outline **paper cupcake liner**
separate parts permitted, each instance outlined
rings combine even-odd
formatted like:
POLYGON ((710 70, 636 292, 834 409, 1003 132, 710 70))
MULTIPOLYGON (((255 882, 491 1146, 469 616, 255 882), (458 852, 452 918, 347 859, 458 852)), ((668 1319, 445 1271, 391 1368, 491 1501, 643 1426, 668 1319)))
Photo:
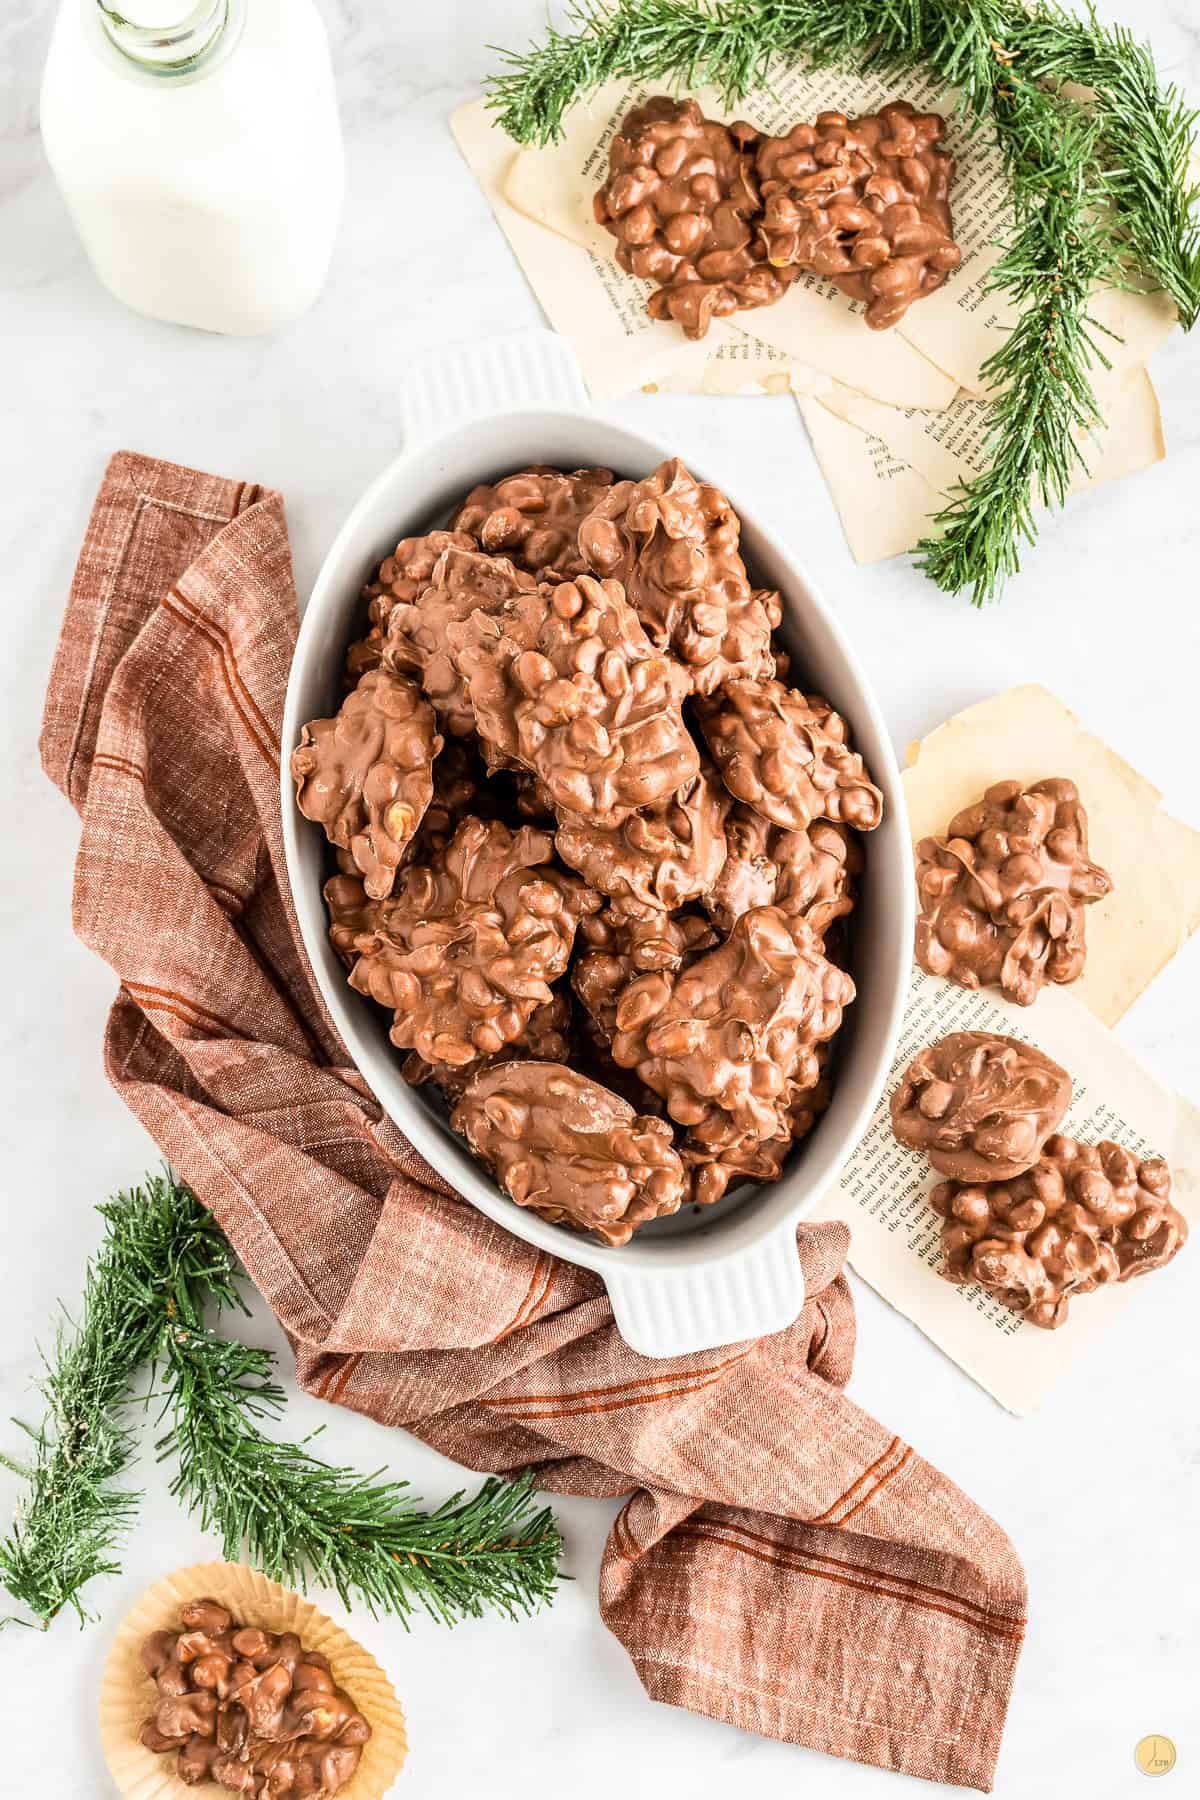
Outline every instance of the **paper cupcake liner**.
POLYGON ((214 1782, 191 1787, 177 1777, 174 1754, 158 1755, 146 1749, 137 1738, 143 1721, 153 1712, 156 1690, 140 1661, 140 1645, 149 1634, 159 1629, 179 1629, 179 1607, 196 1597, 212 1597, 228 1608, 239 1622, 276 1633, 294 1632, 307 1650, 318 1651, 328 1658, 336 1684, 348 1693, 373 1728, 352 1781, 339 1791, 338 1800, 382 1800, 401 1771, 408 1750, 403 1711, 391 1683, 373 1656, 342 1628, 305 1598, 244 1565, 211 1562, 182 1567, 149 1588, 119 1626, 103 1670, 99 1699, 99 1724, 102 1747, 113 1779, 126 1800, 183 1800, 206 1794, 216 1797, 226 1791, 214 1782))

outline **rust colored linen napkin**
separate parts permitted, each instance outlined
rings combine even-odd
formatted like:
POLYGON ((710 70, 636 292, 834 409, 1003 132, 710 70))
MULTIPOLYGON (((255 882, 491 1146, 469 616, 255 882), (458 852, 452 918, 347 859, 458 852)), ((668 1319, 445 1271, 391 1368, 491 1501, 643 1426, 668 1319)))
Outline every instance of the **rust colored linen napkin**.
POLYGON ((397 1132, 348 1060, 320 1001, 301 946, 286 881, 279 811, 280 720, 298 617, 280 495, 122 452, 110 463, 87 530, 49 687, 42 738, 43 764, 83 819, 74 891, 74 927, 120 980, 103 1047, 112 1083, 217 1218, 294 1344, 298 1381, 311 1392, 407 1430, 473 1470, 511 1472, 532 1464, 546 1489, 622 1500, 603 1555, 599 1605, 650 1696, 780 1739, 936 1780, 989 1790, 1023 1630, 1025 1587, 1021 1564, 1002 1530, 951 1482, 845 1396, 855 1340, 841 1224, 799 1230, 808 1299, 796 1324, 773 1337, 667 1361, 642 1359, 620 1340, 599 1278, 511 1237, 455 1196, 397 1132))

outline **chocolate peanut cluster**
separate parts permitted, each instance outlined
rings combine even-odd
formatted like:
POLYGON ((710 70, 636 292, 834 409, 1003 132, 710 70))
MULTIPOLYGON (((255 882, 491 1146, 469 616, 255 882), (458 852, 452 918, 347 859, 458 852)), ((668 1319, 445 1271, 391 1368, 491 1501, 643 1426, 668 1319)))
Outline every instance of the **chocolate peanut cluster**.
POLYGON ((917 845, 917 885, 920 909, 916 935, 916 958, 924 969, 970 989, 998 985, 1008 998, 1029 1006, 1046 983, 1067 984, 1081 976, 1086 959, 1085 908, 1104 898, 1113 888, 1109 874, 1088 858, 1087 818, 1074 782, 1056 777, 1028 786, 1012 779, 989 786, 981 800, 952 818, 946 836, 926 838, 917 845))
POLYGON ((882 815, 882 796, 866 775, 861 757, 848 746, 846 722, 823 700, 785 687, 780 681, 729 681, 717 694, 697 705, 697 720, 730 792, 768 821, 799 833, 819 817, 868 831, 878 825, 882 815))
POLYGON ((853 119, 837 111, 822 112, 812 124, 798 123, 785 136, 765 139, 758 149, 757 170, 763 201, 761 232, 772 267, 808 270, 830 279, 843 293, 863 304, 866 324, 877 330, 896 325, 913 302, 940 288, 962 257, 953 239, 949 194, 956 166, 940 145, 945 121, 935 113, 919 114, 907 101, 893 101, 876 114, 853 119))
POLYGON ((880 330, 896 325, 913 302, 937 290, 962 258, 953 238, 949 199, 955 165, 941 145, 945 121, 900 99, 858 119, 830 110, 773 137, 741 121, 727 125, 705 118, 696 101, 659 96, 630 111, 610 146, 608 177, 594 198, 595 218, 617 239, 617 260, 625 270, 658 284, 647 305, 652 318, 676 320, 689 338, 702 338, 713 319, 778 301, 803 273, 822 275, 863 306, 866 325, 880 330))
POLYGON ((505 556, 521 568, 541 578, 551 572, 563 580, 590 571, 578 547, 578 531, 583 521, 607 496, 614 484, 613 472, 602 469, 581 470, 568 475, 541 464, 492 484, 482 484, 470 492, 455 518, 456 534, 467 534, 468 543, 477 542, 485 553, 505 556))
POLYGON ((879 822, 883 802, 836 711, 784 681, 780 595, 754 586, 740 555, 740 524, 726 496, 672 458, 640 480, 536 466, 476 487, 453 512, 454 529, 401 540, 364 589, 368 629, 347 657, 353 685, 336 717, 306 726, 292 759, 300 809, 326 829, 332 864, 325 887, 331 940, 356 991, 387 1011, 406 1080, 444 1097, 452 1122, 516 1203, 614 1244, 685 1203, 713 1204, 732 1188, 774 1180, 830 1102, 831 1048, 855 989, 846 969, 846 926, 864 864, 859 835, 879 822))
POLYGON ((761 134, 741 121, 730 126, 706 119, 695 100, 657 96, 631 111, 610 146, 609 177, 595 197, 595 218, 617 238, 617 260, 628 272, 659 284, 647 305, 652 318, 676 320, 691 339, 703 338, 712 319, 777 301, 796 274, 771 267, 757 227, 762 208, 755 172, 755 153, 761 134))
POLYGON ((155 1754, 175 1754, 178 1778, 188 1786, 210 1781, 238 1794, 283 1800, 324 1800, 345 1788, 354 1776, 372 1728, 346 1692, 337 1687, 329 1661, 321 1653, 306 1650, 294 1633, 275 1634, 238 1623, 224 1605, 202 1597, 181 1607, 179 1631, 155 1631, 141 1645, 141 1661, 158 1692, 154 1710, 141 1727, 140 1742, 155 1754))
POLYGON ((1047 1141, 1035 1166, 1010 1180, 970 1184, 948 1181, 935 1188, 929 1199, 942 1220, 943 1275, 952 1282, 977 1283, 1036 1326, 1055 1330, 1067 1321, 1071 1297, 1153 1271, 1170 1261, 1187 1240, 1187 1222, 1170 1200, 1171 1180, 1167 1164, 1159 1159, 1140 1160, 1127 1149, 1107 1140, 1093 1146, 1057 1134, 1047 1141))
POLYGON ((735 677, 760 678, 774 673, 770 636, 781 620, 778 594, 752 588, 740 552, 740 522, 721 490, 696 480, 679 459, 671 459, 640 483, 617 483, 581 527, 580 546, 592 568, 620 581, 652 641, 661 649, 670 649, 688 670, 695 692, 708 694, 735 677))
POLYGON ((921 1051, 890 1098, 892 1126, 896 1138, 908 1148, 923 1151, 936 1171, 962 1182, 1011 1179, 1028 1169, 1039 1156, 1045 1141, 1056 1130, 1070 1103, 1072 1083, 1067 1072, 1034 1046, 984 1032, 958 1032, 921 1051))
POLYGON ((530 1208, 552 1223, 566 1223, 592 1231, 612 1246, 626 1243, 641 1223, 677 1211, 685 1195, 684 1170, 668 1124, 658 1118, 636 1115, 632 1104, 560 1063, 523 1061, 501 1064, 477 1077, 458 1102, 451 1121, 517 1204, 530 1208))
POLYGON ((292 759, 298 804, 305 816, 323 825, 331 842, 349 853, 370 897, 380 900, 391 891, 397 869, 432 798, 432 762, 444 742, 436 730, 434 712, 414 682, 381 666, 364 673, 334 718, 308 723, 292 759))
POLYGON ((955 1033, 919 1053, 891 1097, 892 1130, 905 1147, 925 1152, 934 1168, 948 1176, 928 1197, 941 1219, 942 1278, 957 1284, 976 1284, 1035 1326, 1055 1330, 1067 1321, 1071 1297, 1151 1271, 1168 1263, 1187 1240, 1187 1223, 1171 1201, 1171 1172, 1161 1158, 1141 1158, 1109 1139, 1092 1146, 1056 1132, 1072 1097, 1068 1073, 1032 1045, 985 1032, 955 1033))

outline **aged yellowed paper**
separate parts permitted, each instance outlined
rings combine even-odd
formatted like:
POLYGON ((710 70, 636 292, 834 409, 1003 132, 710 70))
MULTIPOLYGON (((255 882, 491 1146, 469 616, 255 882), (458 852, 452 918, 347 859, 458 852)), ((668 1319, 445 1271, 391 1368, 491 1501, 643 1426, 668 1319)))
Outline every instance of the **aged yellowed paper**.
MULTIPOLYGON (((794 360, 851 382, 887 403, 933 407, 948 404, 958 383, 896 332, 873 333, 863 325, 859 310, 828 284, 807 276, 776 306, 737 315, 737 327, 794 360)), ((563 140, 547 149, 521 151, 509 166, 503 190, 508 203, 556 234, 593 252, 599 265, 610 267, 609 279, 628 286, 629 303, 644 306, 645 285, 620 270, 614 259, 614 239, 595 222, 591 199, 604 178, 609 143, 631 106, 638 104, 653 90, 635 82, 612 82, 567 115, 563 140)), ((762 89, 747 98, 741 111, 756 122, 784 126, 800 116, 815 90, 796 70, 779 63, 772 76, 779 83, 775 95, 762 89)), ((695 98, 716 116, 723 116, 718 94, 700 88, 695 98)), ((877 83, 862 88, 883 98, 883 87, 877 83)), ((830 76, 826 85, 839 88, 842 78, 830 76)))
MULTIPOLYGON (((809 365, 892 405, 945 406, 958 386, 982 394, 981 364, 1000 346, 1016 315, 1004 297, 984 291, 1012 219, 1002 161, 994 139, 956 112, 957 92, 920 70, 888 75, 803 70, 776 58, 765 82, 742 100, 737 113, 764 131, 778 133, 827 109, 859 114, 876 110, 888 99, 906 98, 921 110, 937 110, 947 117, 946 144, 957 164, 952 200, 955 237, 963 252, 963 263, 941 290, 911 308, 896 330, 879 333, 862 330, 862 307, 816 276, 804 276, 780 304, 738 316, 738 325, 798 362, 809 365), (919 352, 944 375, 940 393, 912 353, 919 352), (912 391, 915 382, 925 383, 926 398, 912 391)), ((509 203, 548 228, 612 260, 614 241, 595 221, 591 201, 606 172, 608 148, 627 111, 654 90, 642 82, 609 82, 593 99, 570 110, 559 145, 519 152, 504 178, 509 203)), ((1103 358, 1112 362, 1114 379, 1148 361, 1175 323, 1175 308, 1167 296, 1104 292, 1092 301, 1099 380, 1103 358)), ((699 87, 693 94, 709 117, 728 117, 718 93, 699 87)))
MULTIPOLYGON (((796 397, 856 561, 866 564, 914 547, 930 530, 930 520, 956 481, 968 482, 983 466, 991 406, 961 391, 951 406, 936 412, 883 406, 843 385, 826 380, 818 385, 804 377, 796 397), (898 479, 898 469, 908 470, 907 478, 898 479)), ((1078 471, 1069 491, 1076 492, 1133 473, 1163 459, 1165 446, 1157 397, 1147 370, 1137 368, 1107 394, 1107 426, 1080 441, 1089 466, 1078 471)))
POLYGON ((916 971, 895 1061, 872 1121, 834 1188, 825 1197, 813 1217, 845 1219, 851 1227, 851 1267, 1013 1414, 1029 1414, 1082 1361, 1090 1344, 1104 1330, 1132 1331, 1136 1309, 1148 1301, 1148 1286, 1188 1280, 1195 1244, 1162 1272, 1072 1299, 1067 1323, 1054 1332, 1029 1325, 979 1288, 952 1285, 937 1274, 941 1220, 928 1204, 928 1194, 940 1179, 922 1156, 897 1144, 890 1127, 889 1097, 920 1048, 956 1030, 996 1032, 1035 1044, 1070 1072, 1074 1084, 1073 1101, 1060 1130, 1088 1143, 1110 1138, 1140 1155, 1162 1155, 1173 1169, 1173 1201, 1194 1228, 1200 1221, 1200 1112, 1161 1086, 1067 990, 1047 988, 1032 1008, 1017 1008, 992 992, 974 993, 916 971))

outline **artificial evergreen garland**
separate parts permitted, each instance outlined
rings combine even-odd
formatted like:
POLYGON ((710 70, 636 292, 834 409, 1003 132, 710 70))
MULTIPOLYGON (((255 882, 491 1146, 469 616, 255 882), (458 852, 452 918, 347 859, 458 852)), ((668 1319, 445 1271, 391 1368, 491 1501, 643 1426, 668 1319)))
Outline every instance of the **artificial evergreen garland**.
POLYGON ((282 1444, 262 1433, 258 1422, 278 1418, 285 1396, 272 1377, 273 1355, 218 1335, 204 1323, 204 1312, 246 1311, 236 1259, 214 1220, 188 1189, 167 1173, 98 1208, 107 1222, 104 1243, 88 1267, 78 1324, 65 1323, 44 1362, 45 1419, 27 1432, 33 1446, 27 1462, 0 1457, 26 1484, 13 1526, 0 1544, 0 1580, 31 1620, 46 1626, 65 1605, 85 1619, 80 1590, 97 1575, 120 1572, 117 1549, 136 1512, 139 1496, 117 1484, 136 1454, 133 1381, 147 1365, 157 1372, 162 1429, 156 1452, 177 1465, 171 1488, 205 1528, 219 1533, 227 1560, 245 1556, 272 1579, 302 1588, 307 1577, 336 1589, 343 1600, 407 1619, 417 1605, 447 1625, 492 1608, 512 1618, 551 1600, 558 1580, 562 1541, 553 1512, 534 1506, 531 1479, 486 1481, 472 1498, 457 1494, 433 1511, 423 1511, 405 1484, 319 1461, 305 1442, 282 1444))
POLYGON ((525 53, 502 51, 502 71, 489 81, 489 100, 503 129, 521 144, 545 144, 559 137, 564 112, 614 78, 668 83, 680 91, 713 85, 729 108, 768 76, 772 58, 787 57, 807 67, 897 73, 920 65, 959 90, 964 112, 998 142, 1010 186, 1014 226, 988 287, 1006 292, 1021 311, 1017 326, 982 370, 996 398, 982 469, 970 482, 956 484, 917 553, 925 573, 947 592, 967 591, 976 606, 996 596, 1018 568, 1022 543, 1035 540, 1035 505, 1062 506, 1073 476, 1086 469, 1090 439, 1102 423, 1092 387, 1094 369, 1106 365, 1102 331, 1088 315, 1089 297, 1100 287, 1160 288, 1170 295, 1187 330, 1200 314, 1200 230, 1195 211, 1198 194, 1190 169, 1196 118, 1174 87, 1160 88, 1150 51, 1123 28, 1104 25, 1090 7, 1080 16, 1049 0, 684 0, 573 0, 568 31, 552 31, 525 53))

